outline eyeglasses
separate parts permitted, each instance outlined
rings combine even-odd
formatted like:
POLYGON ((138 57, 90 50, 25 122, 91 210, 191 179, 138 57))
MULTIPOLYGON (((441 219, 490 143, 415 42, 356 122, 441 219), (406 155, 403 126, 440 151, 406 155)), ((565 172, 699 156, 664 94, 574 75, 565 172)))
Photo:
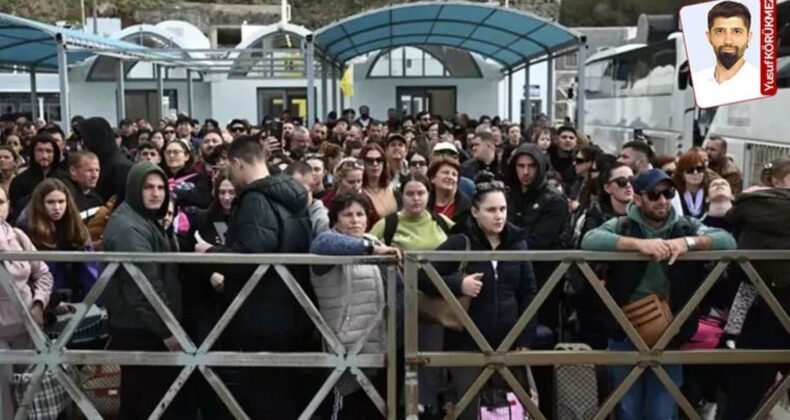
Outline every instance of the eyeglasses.
POLYGON ((694 166, 696 167, 691 167, 684 170, 685 173, 688 174, 701 173, 705 173, 705 167, 703 166, 694 166))
POLYGON ((422 167, 427 166, 427 162, 422 160, 416 160, 414 161, 409 161, 408 165, 410 166, 408 167, 422 167))
POLYGON ((365 157, 364 160, 365 164, 372 165, 376 164, 374 165, 382 164, 384 161, 385 160, 381 157, 373 158, 369 158, 365 157))
POLYGON ((658 191, 653 190, 642 193, 647 196, 650 201, 657 201, 662 196, 667 200, 673 199, 676 193, 675 188, 669 188, 664 190, 658 191))
POLYGON ((632 183, 633 179, 633 177, 620 177, 609 181, 608 183, 613 183, 617 185, 617 186, 621 188, 625 188, 630 184, 632 183))
POLYGON ((180 155, 186 153, 182 150, 178 150, 174 149, 175 150, 166 150, 165 149, 164 154, 170 156, 180 155))

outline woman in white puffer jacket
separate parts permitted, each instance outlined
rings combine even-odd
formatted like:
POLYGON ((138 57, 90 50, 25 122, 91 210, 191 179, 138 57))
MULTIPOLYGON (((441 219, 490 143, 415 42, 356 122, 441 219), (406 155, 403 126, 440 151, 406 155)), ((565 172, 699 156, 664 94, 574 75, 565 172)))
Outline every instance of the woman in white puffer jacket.
MULTIPOLYGON (((368 264, 313 266, 311 270, 311 280, 322 316, 347 350, 360 339, 386 303, 386 287, 381 266, 368 264)), ((335 197, 330 206, 329 217, 332 228, 318 235, 311 246, 311 253, 326 255, 398 255, 399 251, 395 248, 383 245, 374 238, 365 234, 370 206, 366 197, 358 193, 344 193, 335 197)), ((347 371, 335 388, 335 401, 332 418, 368 418, 380 415, 352 375, 347 371)), ((362 346, 361 353, 382 353, 386 351, 384 320, 383 316, 362 346)), ((384 375, 373 376, 373 372, 366 372, 375 385, 383 385, 384 375)))
MULTIPOLYGON (((42 326, 44 322, 43 312, 49 301, 53 280, 46 263, 39 261, 4 261, 3 264, 24 303, 37 323, 42 326)), ((26 349, 32 347, 29 335, 24 327, 22 319, 16 311, 4 288, 0 288, 0 349, 26 349)), ((35 251, 36 249, 27 235, 20 230, 12 227, 5 220, 9 211, 8 195, 4 189, 0 188, 0 252, 12 252, 35 251)), ((13 417, 14 406, 11 393, 10 379, 13 372, 12 365, 0 365, 0 418, 4 419, 13 417)))

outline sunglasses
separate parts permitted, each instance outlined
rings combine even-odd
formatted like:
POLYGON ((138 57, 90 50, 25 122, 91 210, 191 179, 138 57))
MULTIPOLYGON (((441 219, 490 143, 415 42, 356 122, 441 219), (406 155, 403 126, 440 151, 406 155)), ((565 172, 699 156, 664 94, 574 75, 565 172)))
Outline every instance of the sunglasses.
POLYGON ((376 164, 381 164, 385 161, 384 160, 382 157, 374 158, 369 158, 365 157, 364 160, 365 164, 371 165, 376 164))
POLYGON ((630 184, 632 183, 633 179, 633 177, 620 177, 609 181, 610 184, 613 183, 617 185, 617 186, 621 188, 625 188, 630 184))
POLYGON ((230 131, 234 133, 237 133, 246 131, 244 127, 231 127, 230 131))
POLYGON ((670 188, 660 191, 656 191, 654 190, 641 193, 647 196, 650 201, 657 201, 662 196, 667 200, 673 199, 676 193, 675 188, 670 188))
POLYGON ((705 167, 703 166, 694 166, 696 167, 691 167, 684 170, 685 173, 688 174, 701 173, 705 173, 705 167))
POLYGON ((583 164, 590 162, 589 160, 582 158, 575 158, 574 160, 576 165, 583 164))
POLYGON ((425 161, 418 160, 414 161, 411 161, 408 163, 409 167, 422 167, 427 166, 427 162, 425 161))
POLYGON ((175 134, 175 131, 173 130, 166 130, 162 133, 167 134, 175 134))

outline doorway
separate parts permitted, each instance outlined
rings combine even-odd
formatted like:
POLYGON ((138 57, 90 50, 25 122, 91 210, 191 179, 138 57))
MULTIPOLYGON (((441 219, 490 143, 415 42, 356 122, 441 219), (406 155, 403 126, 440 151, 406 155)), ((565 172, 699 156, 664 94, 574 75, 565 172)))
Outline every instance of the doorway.
MULTIPOLYGON (((154 126, 156 126, 156 122, 163 118, 161 114, 162 105, 157 103, 157 90, 125 90, 125 105, 126 113, 125 117, 132 120, 143 118, 150 122, 154 126)), ((165 89, 163 92, 163 101, 168 101, 168 110, 173 109, 178 109, 177 94, 177 89, 165 89)))
POLYGON ((396 96, 397 108, 400 112, 400 116, 411 115, 413 116, 422 111, 427 111, 435 115, 439 115, 446 118, 452 117, 456 111, 456 87, 452 86, 450 87, 408 86, 401 86, 396 88, 396 96))
MULTIPOLYGON (((279 118, 284 110, 288 109, 293 117, 299 117, 304 120, 307 116, 307 88, 258 88, 257 92, 258 104, 258 121, 262 121, 266 116, 279 118)), ((317 99, 317 91, 315 96, 317 99)))

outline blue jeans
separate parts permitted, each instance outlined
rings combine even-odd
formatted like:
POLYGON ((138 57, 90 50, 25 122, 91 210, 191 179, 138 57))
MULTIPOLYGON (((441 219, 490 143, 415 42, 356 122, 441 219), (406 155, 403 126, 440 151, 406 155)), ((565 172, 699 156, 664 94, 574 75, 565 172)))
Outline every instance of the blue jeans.
MULTIPOLYGON (((667 389, 650 368, 647 368, 628 391, 616 408, 616 419, 621 420, 676 420, 678 416, 678 406, 667 389)), ((633 368, 632 366, 614 365, 609 368, 613 389, 623 382, 633 368)), ((669 376, 678 387, 683 384, 682 365, 662 365, 669 376)), ((609 340, 608 348, 612 351, 633 351, 637 349, 628 339, 624 341, 609 340)))

